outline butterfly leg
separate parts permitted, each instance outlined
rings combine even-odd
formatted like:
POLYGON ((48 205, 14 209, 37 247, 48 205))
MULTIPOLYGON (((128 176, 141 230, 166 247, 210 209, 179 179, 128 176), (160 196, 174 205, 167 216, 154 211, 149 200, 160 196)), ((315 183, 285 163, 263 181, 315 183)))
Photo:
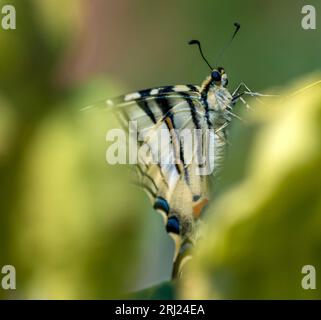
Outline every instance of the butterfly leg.
POLYGON ((242 96, 243 95, 248 95, 256 98, 256 100, 262 104, 264 104, 262 100, 258 97, 278 97, 278 95, 273 95, 263 94, 258 92, 254 92, 243 82, 241 82, 234 91, 232 95, 233 97, 233 102, 236 102, 238 99, 242 101, 243 105, 244 103, 249 110, 251 108, 246 102, 242 96), (241 88, 243 88, 243 91, 241 91, 241 88))
POLYGON ((245 94, 246 90, 250 89, 244 84, 246 83, 242 82, 237 86, 237 87, 232 94, 232 100, 234 105, 239 99, 246 107, 246 108, 250 109, 251 108, 247 103, 242 96, 245 94), (241 91, 241 87, 242 89, 244 86, 245 90, 241 91))
POLYGON ((244 94, 245 94, 249 95, 253 97, 277 97, 277 95, 272 95, 264 94, 257 92, 252 91, 244 82, 241 82, 234 91, 232 95, 233 97, 239 94, 241 88, 242 88, 246 89, 241 92, 244 94))

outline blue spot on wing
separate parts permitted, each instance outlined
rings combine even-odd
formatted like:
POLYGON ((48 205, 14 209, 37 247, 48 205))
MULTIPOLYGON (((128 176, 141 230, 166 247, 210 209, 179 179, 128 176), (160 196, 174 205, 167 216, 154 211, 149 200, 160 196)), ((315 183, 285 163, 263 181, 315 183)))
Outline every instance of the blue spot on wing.
POLYGON ((178 218, 174 216, 169 218, 166 226, 166 230, 168 233, 172 233, 179 234, 180 229, 179 222, 178 218))
POLYGON ((154 209, 158 209, 164 211, 168 216, 168 214, 170 210, 170 208, 167 201, 163 198, 162 197, 158 197, 155 199, 154 208, 154 209))

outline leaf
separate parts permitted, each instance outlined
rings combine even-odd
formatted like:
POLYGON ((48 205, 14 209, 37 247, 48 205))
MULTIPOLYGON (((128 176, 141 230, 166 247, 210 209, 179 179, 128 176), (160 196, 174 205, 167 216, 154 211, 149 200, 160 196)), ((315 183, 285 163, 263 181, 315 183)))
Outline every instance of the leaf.
POLYGON ((270 101, 270 105, 256 106, 255 111, 245 115, 246 122, 234 130, 231 139, 232 150, 229 155, 222 179, 222 191, 209 209, 208 228, 203 240, 198 246, 180 287, 180 297, 186 298, 227 299, 303 299, 308 298, 317 299, 321 298, 321 290, 304 290, 301 285, 301 281, 304 276, 301 271, 304 265, 314 265, 317 273, 321 271, 321 235, 320 231, 321 221, 321 88, 317 86, 291 96, 290 94, 319 79, 318 77, 303 80, 285 90, 281 99, 270 101))

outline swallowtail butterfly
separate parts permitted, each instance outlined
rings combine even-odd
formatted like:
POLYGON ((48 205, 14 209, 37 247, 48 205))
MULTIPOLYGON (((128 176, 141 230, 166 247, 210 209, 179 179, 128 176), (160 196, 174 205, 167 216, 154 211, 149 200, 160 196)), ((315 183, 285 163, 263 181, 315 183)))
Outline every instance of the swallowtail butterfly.
MULTIPOLYGON (((227 142, 228 127, 233 117, 238 117, 233 112, 233 107, 240 98, 243 102, 242 95, 247 94, 254 96, 260 95, 249 90, 247 86, 243 83, 231 94, 227 88, 228 78, 223 67, 212 68, 203 54, 199 40, 192 40, 189 44, 196 44, 203 59, 211 69, 211 73, 200 86, 192 85, 182 85, 168 86, 142 90, 106 101, 107 106, 115 110, 121 121, 127 128, 130 121, 136 122, 138 134, 145 136, 144 142, 153 154, 155 147, 151 138, 151 132, 156 136, 158 130, 163 129, 168 132, 167 146, 161 145, 161 149, 166 147, 171 150, 175 160, 173 164, 162 160, 155 164, 146 159, 141 159, 137 165, 139 185, 147 192, 151 199, 153 206, 164 218, 166 229, 176 243, 176 251, 174 255, 173 277, 180 276, 183 264, 191 257, 190 250, 199 236, 200 217, 204 208, 210 200, 209 189, 209 176, 197 173, 196 162, 192 161, 187 164, 184 155, 185 150, 177 137, 177 133, 184 129, 212 130, 214 143, 214 158, 209 157, 210 161, 214 161, 215 168, 219 167, 222 160, 227 142)), ((235 23, 236 28, 231 40, 234 38, 240 27, 239 23, 235 23)), ((195 143, 204 148, 204 141, 195 143)))

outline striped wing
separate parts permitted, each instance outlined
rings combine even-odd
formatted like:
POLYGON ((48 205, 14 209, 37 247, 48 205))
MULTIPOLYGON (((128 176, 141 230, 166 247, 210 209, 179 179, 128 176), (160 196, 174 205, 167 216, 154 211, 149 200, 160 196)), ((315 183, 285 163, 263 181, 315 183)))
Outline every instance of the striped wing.
MULTIPOLYGON (((139 185, 143 187, 150 197, 154 207, 164 218, 166 229, 176 242, 177 254, 181 243, 187 239, 193 242, 197 220, 208 199, 207 180, 206 176, 197 174, 197 165, 195 159, 198 155, 197 151, 204 148, 204 140, 197 138, 193 141, 195 150, 188 152, 193 155, 187 164, 184 154, 188 153, 179 137, 183 129, 190 129, 192 133, 194 129, 202 130, 206 129, 208 125, 205 119, 205 113, 198 87, 190 85, 172 86, 145 90, 130 94, 111 100, 107 100, 107 104, 114 109, 119 116, 123 124, 127 129, 129 121, 136 121, 138 136, 140 141, 139 146, 146 151, 139 154, 137 168, 139 185), (157 158, 160 150, 165 151, 157 158)), ((131 138, 137 139, 137 136, 131 138)))

